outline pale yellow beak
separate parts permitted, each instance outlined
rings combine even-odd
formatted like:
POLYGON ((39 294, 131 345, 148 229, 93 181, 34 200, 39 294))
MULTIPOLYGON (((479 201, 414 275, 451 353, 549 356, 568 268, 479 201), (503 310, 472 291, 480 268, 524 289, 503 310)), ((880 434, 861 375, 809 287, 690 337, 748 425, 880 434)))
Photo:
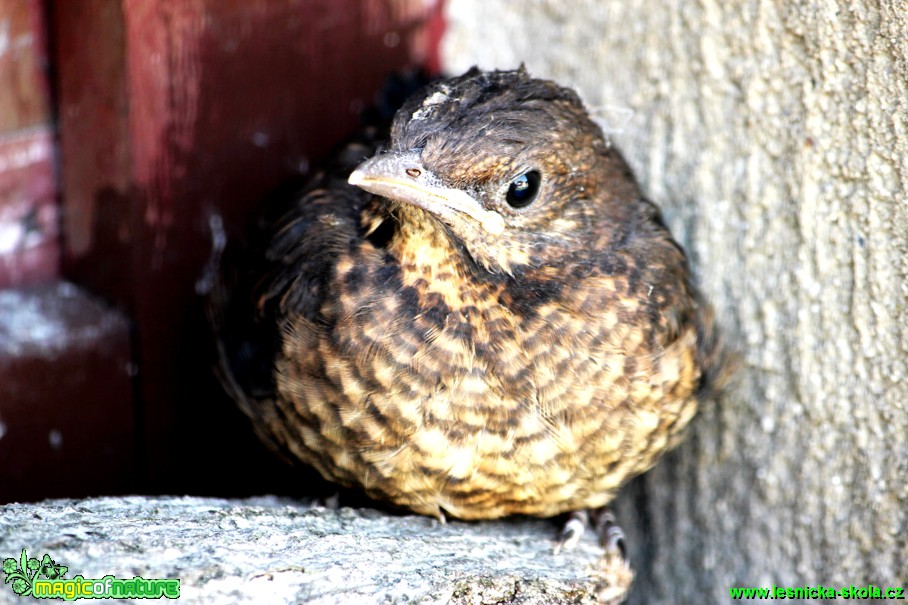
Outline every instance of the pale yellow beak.
POLYGON ((358 166, 348 178, 348 182, 369 192, 396 201, 411 204, 427 210, 444 220, 457 213, 473 218, 488 234, 499 235, 505 230, 504 218, 497 212, 486 210, 479 201, 462 190, 445 186, 435 174, 423 168, 418 151, 405 152, 385 152, 367 160, 358 166))

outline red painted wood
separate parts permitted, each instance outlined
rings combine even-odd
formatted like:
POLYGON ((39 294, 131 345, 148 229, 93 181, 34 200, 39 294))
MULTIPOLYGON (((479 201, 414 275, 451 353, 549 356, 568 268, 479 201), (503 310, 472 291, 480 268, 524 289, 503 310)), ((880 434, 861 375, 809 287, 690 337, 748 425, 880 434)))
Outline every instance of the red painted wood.
POLYGON ((130 167, 128 152, 129 105, 126 96, 125 40, 122 8, 119 1, 103 0, 84 0, 69 2, 65 0, 51 3, 50 25, 56 80, 63 219, 62 223, 65 271, 70 277, 127 309, 132 295, 131 245, 133 238, 130 167))
POLYGON ((114 312, 73 285, 59 282, 52 284, 0 291, 0 461, 0 502, 37 500, 49 497, 72 497, 123 492, 135 488, 133 422, 131 400, 129 327, 124 315, 114 312))
POLYGON ((58 217, 55 196, 56 191, 54 179, 52 137, 49 127, 37 126, 30 129, 0 136, 0 289, 50 281, 59 275, 58 217))
POLYGON ((261 477, 270 460, 252 440, 245 422, 214 384, 201 296, 214 235, 210 226, 222 224, 228 237, 242 233, 266 193, 288 177, 303 171, 355 128, 359 111, 368 104, 389 71, 432 57, 440 4, 421 0, 134 0, 125 2, 84 0, 54 2, 52 29, 57 62, 65 226, 65 273, 130 312, 135 326, 142 435, 151 491, 224 492, 225 484, 238 491, 250 489, 239 477, 261 477), (254 460, 257 467, 253 476, 236 473, 254 460))
POLYGON ((38 0, 0 0, 0 133, 7 133, 49 122, 49 110, 46 79, 42 67, 46 57, 43 32, 44 27, 42 2, 38 0))
POLYGON ((47 83, 43 67, 45 60, 43 5, 39 0, 0 0, 0 289, 52 280, 59 275, 58 220, 55 193, 52 138, 47 83))

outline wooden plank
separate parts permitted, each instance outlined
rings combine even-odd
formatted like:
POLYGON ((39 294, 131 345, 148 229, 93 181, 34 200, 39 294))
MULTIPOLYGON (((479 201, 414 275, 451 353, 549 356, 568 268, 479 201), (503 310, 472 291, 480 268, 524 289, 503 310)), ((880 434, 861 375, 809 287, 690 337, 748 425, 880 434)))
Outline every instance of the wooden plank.
POLYGON ((50 281, 59 275, 58 217, 53 167, 52 134, 49 127, 39 126, 12 134, 0 135, 0 289, 50 281))
POLYGON ((54 497, 72 497, 106 493, 119 493, 135 487, 133 439, 134 430, 131 401, 129 326, 126 318, 67 282, 59 282, 35 287, 0 290, 0 461, 0 502, 32 500, 54 497))
POLYGON ((51 5, 50 17, 55 66, 60 157, 60 174, 64 212, 63 231, 64 253, 64 271, 69 277, 124 308, 129 308, 133 290, 131 265, 134 211, 131 200, 128 148, 128 113, 123 15, 120 2, 108 0, 81 0, 77 2, 56 2, 51 5))
POLYGON ((0 0, 0 134, 23 129, 48 122, 49 110, 47 84, 41 67, 46 58, 43 35, 42 4, 39 0, 0 0))
POLYGON ((46 61, 44 34, 43 4, 36 0, 0 0, 0 289, 56 279, 59 273, 58 217, 55 198, 56 190, 54 179, 52 135, 47 82, 43 67, 46 61))

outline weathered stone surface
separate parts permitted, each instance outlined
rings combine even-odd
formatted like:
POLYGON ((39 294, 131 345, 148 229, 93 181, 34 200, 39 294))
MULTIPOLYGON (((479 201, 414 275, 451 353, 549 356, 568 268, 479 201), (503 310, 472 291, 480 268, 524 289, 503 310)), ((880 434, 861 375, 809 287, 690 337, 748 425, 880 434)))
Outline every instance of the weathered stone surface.
MULTIPOLYGON (((182 603, 307 603, 323 605, 344 603, 499 604, 586 604, 622 592, 608 582, 629 580, 621 564, 605 568, 600 547, 587 535, 573 551, 553 556, 552 549, 558 528, 553 522, 523 519, 501 522, 440 524, 431 518, 395 515, 368 509, 330 509, 272 497, 235 500, 177 497, 152 498, 132 497, 49 501, 38 504, 11 504, 0 507, 0 559, 18 557, 24 547, 31 558, 46 555, 70 569, 66 577, 101 578, 109 574, 122 578, 180 578, 182 603)), ((6 585, 0 585, 0 604, 24 602, 6 585)))

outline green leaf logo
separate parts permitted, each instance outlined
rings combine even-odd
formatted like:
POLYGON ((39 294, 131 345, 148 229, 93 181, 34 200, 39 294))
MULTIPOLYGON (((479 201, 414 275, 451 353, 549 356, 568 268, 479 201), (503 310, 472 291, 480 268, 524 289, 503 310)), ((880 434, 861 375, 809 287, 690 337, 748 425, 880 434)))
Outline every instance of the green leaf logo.
POLYGON ((5 583, 10 584, 14 593, 21 596, 27 596, 31 594, 34 581, 42 574, 48 579, 61 579, 68 572, 68 567, 56 564, 46 553, 41 561, 36 558, 29 558, 24 548, 19 559, 7 558, 2 561, 2 570, 6 575, 5 583))
POLYGON ((25 549, 23 549, 18 563, 14 558, 8 558, 3 561, 2 567, 7 576, 5 582, 11 585, 13 591, 20 596, 27 596, 31 593, 32 585, 32 581, 38 572, 39 562, 37 559, 29 559, 25 549))

